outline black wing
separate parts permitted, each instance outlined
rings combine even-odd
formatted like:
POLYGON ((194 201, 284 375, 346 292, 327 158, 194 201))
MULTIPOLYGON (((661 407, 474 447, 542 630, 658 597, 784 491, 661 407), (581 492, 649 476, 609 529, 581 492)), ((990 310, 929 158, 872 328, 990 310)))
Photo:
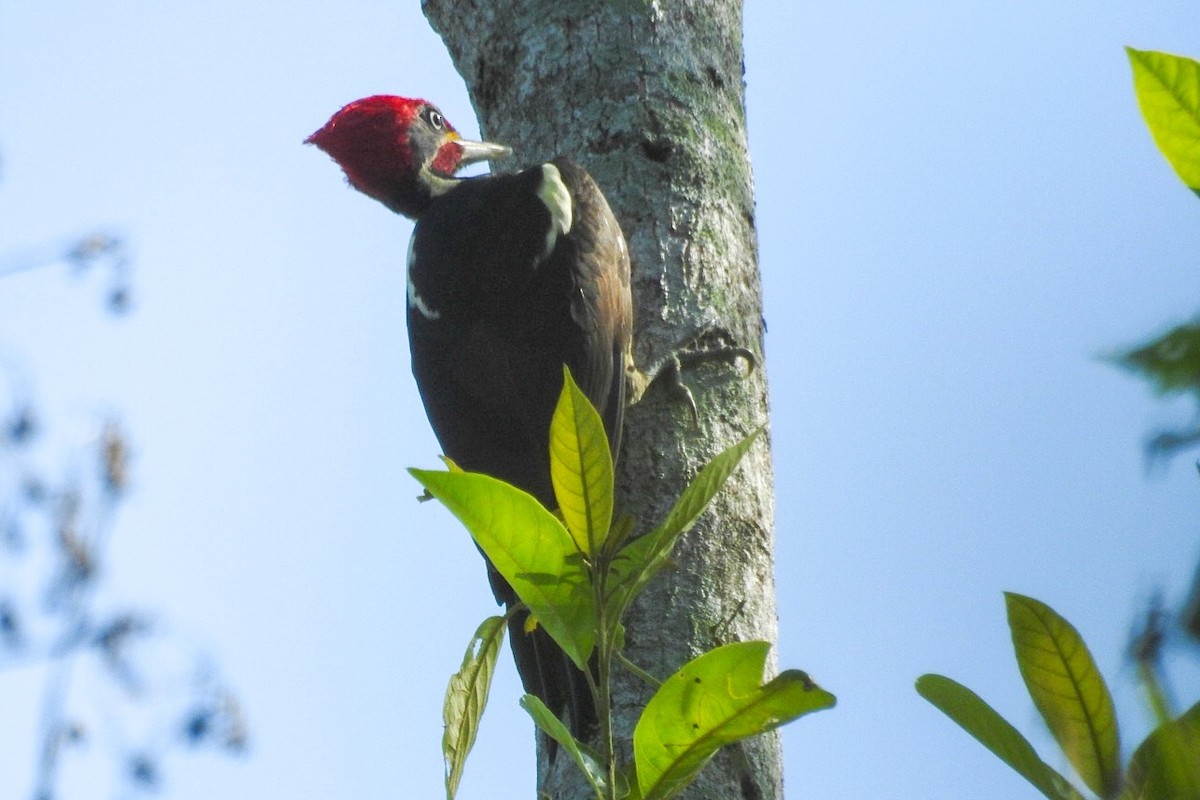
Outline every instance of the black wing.
POLYGON ((584 170, 563 158, 552 162, 572 198, 572 223, 569 233, 557 236, 549 253, 545 244, 554 219, 539 193, 546 178, 542 167, 507 175, 468 180, 434 202, 415 227, 410 273, 409 327, 413 369, 430 421, 444 451, 465 469, 492 474, 529 491, 550 508, 556 506, 549 480, 548 425, 562 384, 561 371, 564 362, 602 416, 615 454, 619 446, 631 328, 628 254, 620 228, 596 184, 584 170))
MULTIPOLYGON (((445 453, 465 469, 494 475, 531 493, 550 509, 556 507, 549 471, 549 424, 562 384, 562 365, 568 364, 576 381, 602 415, 614 457, 619 450, 631 337, 630 262, 621 230, 600 190, 585 171, 568 160, 559 160, 521 173, 467 180, 435 200, 417 222, 410 255, 408 317, 413 371, 433 429, 445 453), (556 222, 552 207, 561 212, 562 192, 546 192, 564 187, 570 198, 570 231, 551 236, 556 222)), ((509 619, 514 655, 526 690, 538 696, 557 715, 569 708, 573 731, 580 736, 594 722, 595 714, 586 680, 543 630, 525 634, 526 612, 509 619)), ((489 563, 489 577, 498 600, 510 606, 518 598, 489 563)))

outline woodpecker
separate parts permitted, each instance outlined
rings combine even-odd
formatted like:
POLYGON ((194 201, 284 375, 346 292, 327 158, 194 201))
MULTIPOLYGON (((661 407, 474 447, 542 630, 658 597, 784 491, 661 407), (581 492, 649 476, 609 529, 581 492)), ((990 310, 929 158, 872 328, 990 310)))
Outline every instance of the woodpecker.
MULTIPOLYGON (((444 453, 464 469, 489 474, 525 490, 551 510, 557 507, 550 478, 548 429, 561 387, 564 363, 602 417, 614 457, 619 452, 627 373, 632 374, 630 260, 621 228, 597 185, 583 168, 563 157, 517 172, 462 178, 455 175, 463 165, 511 155, 508 146, 463 139, 435 106, 424 100, 378 95, 349 103, 307 140, 334 158, 352 187, 415 222, 407 257, 407 317, 413 373, 430 423, 444 453)), ((585 677, 541 629, 526 633, 527 612, 510 616, 510 637, 523 685, 582 736, 594 722, 595 712, 585 677)), ((488 573, 497 601, 511 607, 518 602, 514 591, 489 562, 488 573)))

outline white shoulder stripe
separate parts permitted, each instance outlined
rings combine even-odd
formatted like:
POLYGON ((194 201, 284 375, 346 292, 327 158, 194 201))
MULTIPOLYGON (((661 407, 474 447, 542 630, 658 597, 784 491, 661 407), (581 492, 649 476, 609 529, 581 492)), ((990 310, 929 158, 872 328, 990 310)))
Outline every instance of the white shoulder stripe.
POLYGON ((570 232, 573 222, 573 211, 571 195, 563 180, 557 167, 550 163, 544 163, 542 167, 542 180, 537 193, 540 200, 546 205, 551 217, 551 224, 546 236, 546 244, 544 256, 548 256, 553 250, 560 234, 564 235, 570 232))

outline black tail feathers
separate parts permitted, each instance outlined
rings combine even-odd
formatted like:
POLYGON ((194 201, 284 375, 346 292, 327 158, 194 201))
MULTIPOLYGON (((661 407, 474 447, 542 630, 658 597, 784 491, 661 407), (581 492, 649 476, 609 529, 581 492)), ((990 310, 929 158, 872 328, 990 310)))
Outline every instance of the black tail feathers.
POLYGON ((530 614, 526 611, 518 611, 509 618, 510 639, 518 671, 526 691, 536 696, 560 719, 565 722, 574 737, 584 739, 593 732, 597 722, 596 710, 586 677, 545 631, 539 627, 528 633, 525 629, 530 614))

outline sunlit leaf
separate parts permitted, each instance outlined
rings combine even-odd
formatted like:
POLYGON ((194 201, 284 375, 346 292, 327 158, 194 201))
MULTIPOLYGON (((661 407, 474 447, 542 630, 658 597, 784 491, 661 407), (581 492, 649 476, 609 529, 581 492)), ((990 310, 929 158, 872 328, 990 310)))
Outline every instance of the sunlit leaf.
POLYGON ((834 696, 813 683, 804 672, 790 669, 763 685, 764 668, 770 645, 764 641, 728 644, 697 657, 665 681, 646 706, 634 730, 634 753, 638 784, 644 800, 666 800, 685 788, 720 747, 773 729, 807 713, 834 706, 834 696))
POLYGON ((1126 47, 1133 71, 1135 90, 1140 109, 1158 147, 1184 183, 1200 195, 1200 64, 1192 59, 1154 51, 1141 51, 1126 47))
POLYGON ((1025 737, 974 692, 949 678, 933 674, 925 674, 916 681, 917 692, 1037 788, 1048 800, 1083 800, 1081 796, 1067 780, 1051 767, 1042 761, 1025 737))
POLYGON ((527 694, 522 697, 520 704, 530 715, 539 729, 555 741, 570 755, 582 772, 594 791, 603 796, 608 796, 608 782, 604 760, 601 756, 574 738, 566 726, 535 695, 527 694))
POLYGON ((630 764, 628 769, 622 772, 623 785, 626 791, 626 795, 620 800, 644 800, 640 787, 637 783, 635 768, 630 764))
POLYGON ((613 588, 607 601, 610 619, 619 620, 628 604, 670 560, 671 554, 680 537, 692 527, 733 472, 761 432, 760 427, 734 445, 719 454, 704 467, 679 497, 661 525, 622 548, 615 559, 610 584, 613 588))
POLYGON ((465 525, 478 545, 546 630, 580 669, 586 669, 594 644, 595 611, 587 574, 573 541, 564 526, 532 496, 495 478, 477 473, 409 469, 412 475, 465 525))
POLYGON ((1176 719, 1160 725, 1139 746, 1132 756, 1127 772, 1126 787, 1121 800, 1178 800, 1182 798, 1200 798, 1200 702, 1176 719))
POLYGON ((445 465, 450 472, 460 473, 464 471, 455 461, 448 456, 444 455, 440 455, 439 458, 445 465))
POLYGON ((613 513, 613 465, 603 421, 564 366, 564 385, 551 421, 550 434, 551 477, 555 493, 565 524, 580 551, 590 556, 597 553, 608 533, 613 513))
POLYGON ((465 653, 460 670, 451 677, 445 696, 443 714, 445 725, 442 746, 446 769, 445 783, 448 800, 455 798, 467 757, 475 742, 480 719, 486 705, 496 662, 503 640, 505 625, 505 617, 495 616, 484 621, 476 631, 465 653))
POLYGON ((1111 697, 1090 653, 1077 631, 1063 618, 1046 605, 1034 599, 1012 593, 1005 593, 1008 620, 1020 672, 1036 706, 1065 755, 1088 787, 1103 797, 1115 797, 1120 782, 1119 735, 1111 697))

